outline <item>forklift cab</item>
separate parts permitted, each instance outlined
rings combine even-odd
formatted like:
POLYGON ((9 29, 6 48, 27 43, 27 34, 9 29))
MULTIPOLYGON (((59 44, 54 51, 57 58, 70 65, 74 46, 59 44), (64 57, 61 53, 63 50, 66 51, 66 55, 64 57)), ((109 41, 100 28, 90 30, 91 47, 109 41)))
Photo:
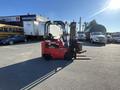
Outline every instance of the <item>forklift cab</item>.
POLYGON ((51 41, 50 40, 46 40, 42 42, 42 53, 43 57, 47 60, 52 59, 64 59, 65 52, 66 53, 68 50, 69 49, 65 48, 61 40, 55 39, 51 41))

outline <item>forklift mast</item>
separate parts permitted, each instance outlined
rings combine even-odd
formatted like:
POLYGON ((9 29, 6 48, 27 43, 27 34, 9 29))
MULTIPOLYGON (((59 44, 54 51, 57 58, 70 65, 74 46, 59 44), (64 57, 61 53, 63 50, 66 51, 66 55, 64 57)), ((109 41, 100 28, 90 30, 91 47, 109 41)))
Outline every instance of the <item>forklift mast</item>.
POLYGON ((76 38, 76 22, 71 22, 70 27, 70 40, 72 40, 76 38))

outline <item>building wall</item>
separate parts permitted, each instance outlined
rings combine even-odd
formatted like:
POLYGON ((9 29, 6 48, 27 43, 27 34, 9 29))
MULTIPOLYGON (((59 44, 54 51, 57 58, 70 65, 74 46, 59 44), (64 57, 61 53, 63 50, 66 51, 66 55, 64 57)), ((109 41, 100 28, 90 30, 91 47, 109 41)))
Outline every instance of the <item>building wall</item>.
POLYGON ((19 26, 23 26, 23 21, 40 21, 44 22, 48 20, 47 18, 39 15, 33 14, 30 14, 26 15, 22 15, 8 16, 0 16, 0 23, 4 24, 15 25, 19 26))

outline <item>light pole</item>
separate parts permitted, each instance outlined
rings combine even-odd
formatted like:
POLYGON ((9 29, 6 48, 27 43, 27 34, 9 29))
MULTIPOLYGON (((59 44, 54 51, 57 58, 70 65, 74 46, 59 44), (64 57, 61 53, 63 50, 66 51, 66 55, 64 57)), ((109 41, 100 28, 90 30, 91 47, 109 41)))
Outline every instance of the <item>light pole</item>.
POLYGON ((79 25, 79 32, 83 31, 81 30, 82 24, 82 18, 80 16, 79 25))

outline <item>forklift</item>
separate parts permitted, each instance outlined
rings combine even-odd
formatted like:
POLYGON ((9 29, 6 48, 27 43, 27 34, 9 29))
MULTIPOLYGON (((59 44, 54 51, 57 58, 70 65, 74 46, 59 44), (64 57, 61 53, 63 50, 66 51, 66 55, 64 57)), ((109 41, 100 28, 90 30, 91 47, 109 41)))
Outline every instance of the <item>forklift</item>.
MULTIPOLYGON (((63 32, 63 36, 60 37, 62 38, 53 38, 52 34, 50 34, 49 32, 48 37, 50 37, 42 41, 41 46, 42 44, 42 57, 46 60, 57 60, 55 59, 68 60, 68 61, 71 60, 76 59, 76 54, 78 53, 80 54, 86 52, 85 49, 83 52, 82 48, 82 44, 79 42, 77 40, 75 36, 76 36, 76 22, 72 22, 70 25, 70 31, 69 40, 67 40, 67 36, 69 36, 65 33, 67 32, 63 32)), ((65 26, 63 22, 61 21, 60 23, 60 21, 57 23, 57 21, 55 21, 55 24, 60 24, 61 25, 62 25, 65 30, 65 26)), ((49 23, 48 25, 50 25, 49 23)), ((48 26, 47 27, 48 29, 48 26)))

